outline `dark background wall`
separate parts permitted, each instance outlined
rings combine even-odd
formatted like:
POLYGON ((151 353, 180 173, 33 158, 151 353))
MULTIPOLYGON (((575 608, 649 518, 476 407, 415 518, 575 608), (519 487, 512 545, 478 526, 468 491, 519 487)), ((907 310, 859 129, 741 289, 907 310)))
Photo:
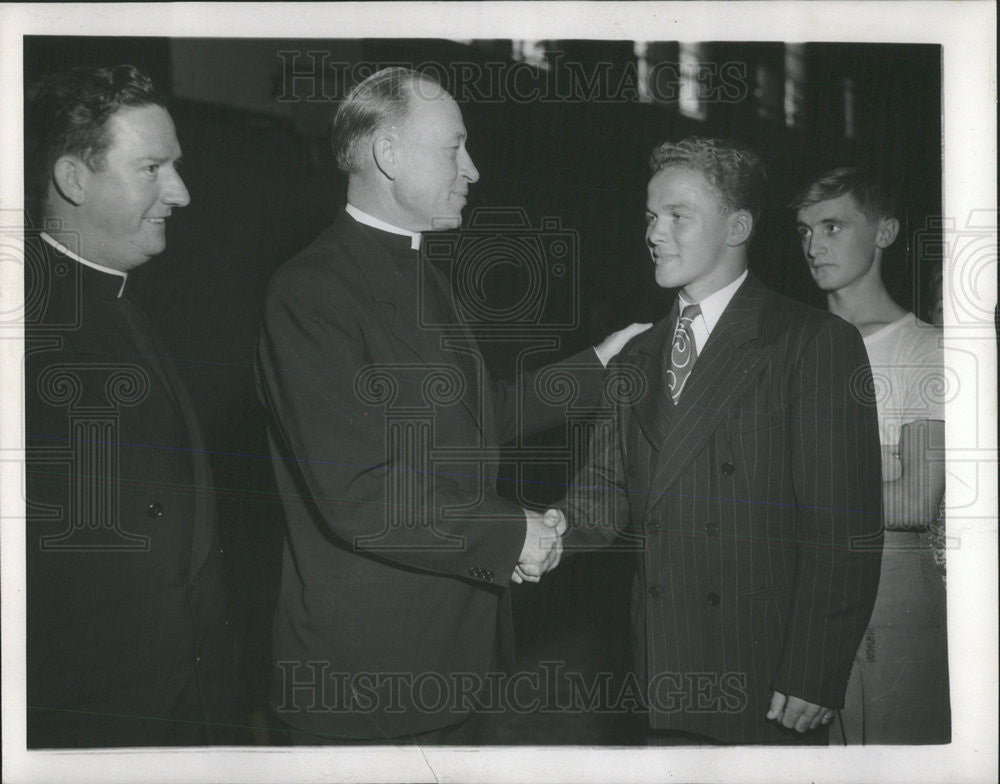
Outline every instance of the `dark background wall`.
MULTIPOLYGON (((236 616, 244 636, 244 677, 251 702, 262 698, 266 684, 269 617, 280 552, 281 516, 273 488, 261 410, 256 404, 252 367, 258 315, 267 278, 329 223, 344 200, 345 182, 332 163, 325 134, 328 120, 353 81, 382 64, 432 65, 462 104, 472 156, 482 174, 466 209, 519 208, 533 228, 553 217, 576 238, 580 300, 577 327, 559 332, 562 356, 597 341, 613 328, 662 317, 668 294, 655 286, 643 236, 647 155, 658 142, 691 134, 739 137, 762 152, 770 177, 766 211, 751 250, 751 268, 775 290, 823 307, 800 255, 793 216, 785 207, 798 184, 831 166, 855 163, 885 167, 904 202, 905 230, 886 260, 887 284, 898 302, 926 317, 929 264, 916 257, 912 236, 941 211, 941 53, 937 46, 852 44, 704 43, 693 53, 703 68, 697 118, 685 115, 679 97, 681 46, 668 42, 647 44, 644 67, 657 75, 656 101, 641 101, 641 72, 633 42, 547 41, 532 65, 523 63, 521 42, 414 40, 278 40, 28 37, 24 47, 25 81, 59 65, 132 63, 145 69, 168 94, 186 160, 182 172, 193 201, 170 220, 168 251, 133 273, 133 283, 163 331, 198 407, 213 457, 236 616), (517 61, 518 79, 503 83, 517 61)), ((587 665, 619 671, 625 666, 629 556, 610 555, 582 558, 531 590, 515 594, 523 650, 539 655, 566 637, 599 650, 587 665), (567 606, 589 608, 554 631, 540 620, 567 606)), ((497 375, 514 373, 514 350, 500 343, 482 346, 497 375)), ((558 483, 539 482, 534 494, 541 504, 559 496, 558 483)), ((551 296, 552 312, 566 307, 567 291, 557 289, 551 296)), ((497 297, 519 283, 496 277, 497 297)))

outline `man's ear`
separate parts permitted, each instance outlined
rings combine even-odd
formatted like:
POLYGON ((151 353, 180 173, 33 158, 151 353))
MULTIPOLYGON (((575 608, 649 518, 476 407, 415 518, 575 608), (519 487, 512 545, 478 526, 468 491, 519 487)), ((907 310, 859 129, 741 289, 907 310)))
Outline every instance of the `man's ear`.
POLYGON ((899 220, 895 218, 885 218, 880 221, 876 236, 876 246, 881 249, 886 249, 894 242, 898 234, 900 226, 899 220))
POLYGON ((373 138, 372 145, 372 154, 377 167, 390 180, 395 179, 398 166, 398 142, 391 134, 381 134, 373 138))
POLYGON ((754 220, 751 214, 745 210, 737 210, 728 217, 729 229, 729 235, 727 240, 727 244, 734 247, 744 244, 748 242, 753 232, 754 220))
POLYGON ((83 203, 85 194, 86 164, 76 156, 64 155, 57 160, 53 168, 52 177, 55 187, 62 197, 77 206, 83 203))

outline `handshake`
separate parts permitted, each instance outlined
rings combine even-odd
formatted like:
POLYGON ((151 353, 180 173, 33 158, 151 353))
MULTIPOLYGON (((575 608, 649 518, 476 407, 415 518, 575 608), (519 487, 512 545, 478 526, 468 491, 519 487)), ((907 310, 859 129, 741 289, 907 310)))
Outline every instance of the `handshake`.
POLYGON ((551 508, 543 514, 526 509, 527 527, 524 545, 517 564, 511 578, 515 583, 539 582, 541 575, 555 568, 559 563, 563 549, 562 538, 568 527, 565 515, 559 510, 551 508))

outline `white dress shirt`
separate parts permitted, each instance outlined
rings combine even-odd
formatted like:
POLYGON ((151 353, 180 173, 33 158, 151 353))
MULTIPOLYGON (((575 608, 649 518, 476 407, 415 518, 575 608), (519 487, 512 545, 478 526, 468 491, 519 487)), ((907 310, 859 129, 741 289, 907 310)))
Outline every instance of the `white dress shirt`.
POLYGON ((701 312, 692 322, 691 326, 698 355, 702 352, 711 332, 715 327, 732 298, 747 277, 749 271, 745 270, 739 277, 729 284, 702 299, 700 303, 692 303, 686 300, 682 294, 678 294, 680 313, 687 306, 693 304, 700 304, 701 312))

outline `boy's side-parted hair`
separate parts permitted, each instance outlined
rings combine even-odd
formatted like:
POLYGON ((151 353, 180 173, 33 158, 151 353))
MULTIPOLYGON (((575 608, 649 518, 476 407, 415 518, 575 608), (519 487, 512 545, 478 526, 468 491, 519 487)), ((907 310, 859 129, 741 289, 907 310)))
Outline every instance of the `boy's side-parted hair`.
POLYGON ((760 157, 753 151, 734 141, 691 136, 677 142, 665 142, 654 149, 649 160, 650 168, 653 175, 666 168, 674 166, 700 171, 717 192, 723 205, 730 213, 739 210, 748 210, 756 224, 762 212, 766 174, 760 157))
POLYGON ((788 207, 796 212, 820 202, 835 199, 845 195, 851 195, 862 213, 871 220, 876 221, 882 219, 897 218, 897 203, 883 179, 873 171, 862 167, 841 167, 826 172, 813 180, 798 192, 788 207))

